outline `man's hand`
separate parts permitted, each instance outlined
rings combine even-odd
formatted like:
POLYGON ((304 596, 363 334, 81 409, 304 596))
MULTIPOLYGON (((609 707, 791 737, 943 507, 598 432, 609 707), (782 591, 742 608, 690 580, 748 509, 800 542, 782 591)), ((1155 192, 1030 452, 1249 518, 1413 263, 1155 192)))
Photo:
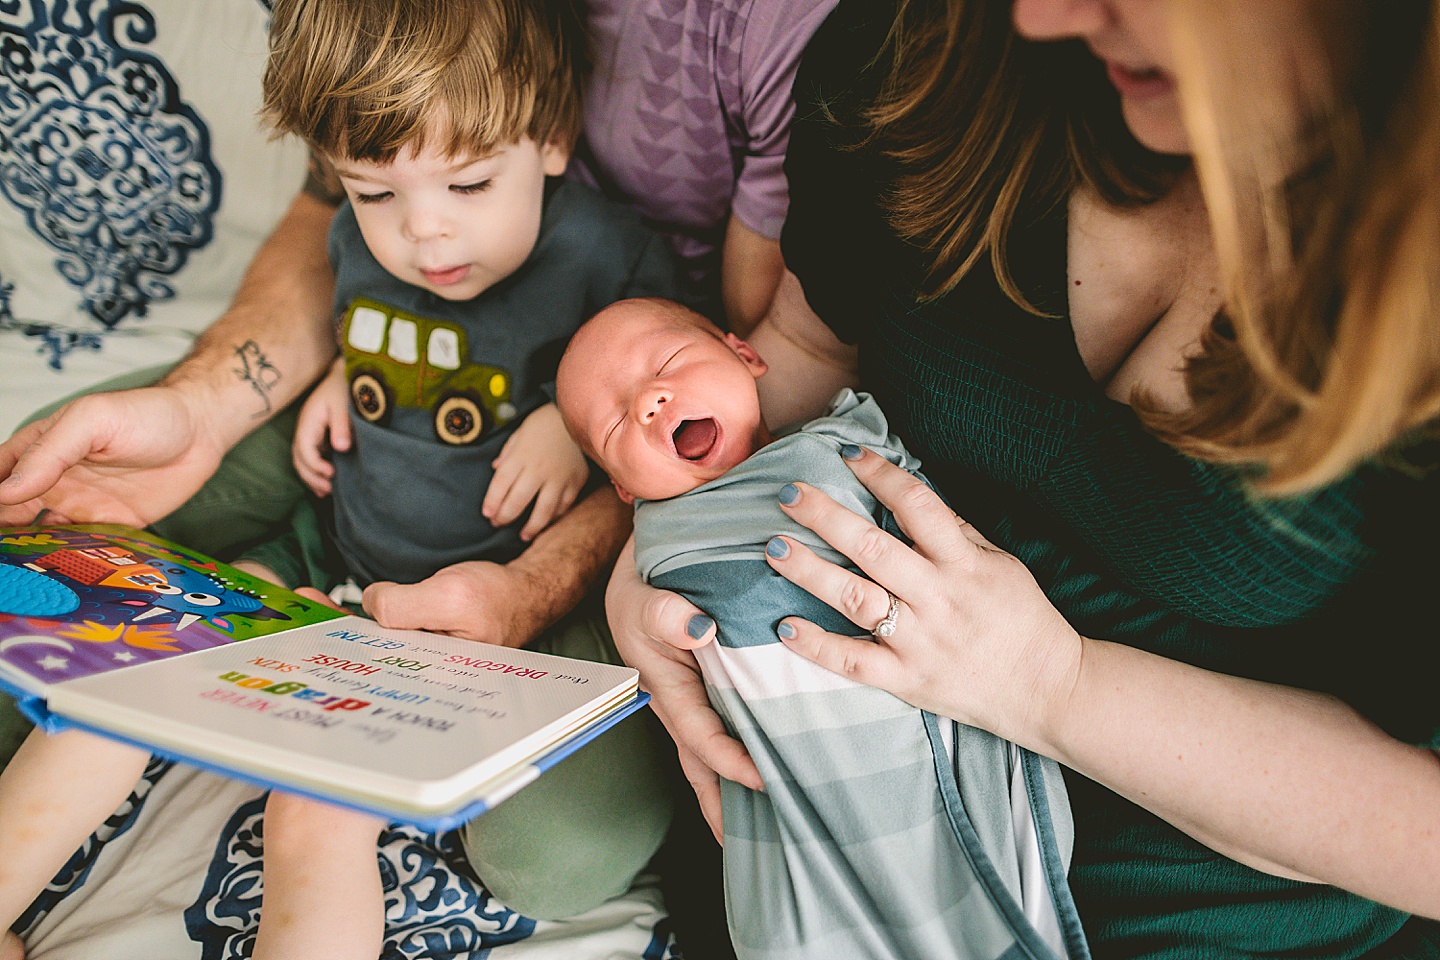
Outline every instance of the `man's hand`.
POLYGON ((566 512, 574 503, 588 476, 584 455, 566 431, 554 403, 544 405, 528 415, 508 440, 492 465, 495 471, 482 505, 482 515, 496 527, 503 527, 515 521, 533 501, 534 507, 519 536, 527 543, 566 512))
POLYGON ((523 646, 574 608, 593 584, 609 569, 629 533, 631 512, 608 486, 590 493, 554 525, 542 532, 520 556, 506 565, 477 561, 453 564, 418 584, 373 583, 364 591, 363 606, 367 613, 382 624, 393 628, 429 630, 512 647, 523 646))
POLYGON ((362 602, 365 612, 384 626, 397 629, 421 629, 504 646, 518 647, 537 636, 549 624, 515 601, 531 587, 525 575, 513 566, 481 561, 472 561, 453 565, 418 583, 405 585, 388 582, 374 582, 364 590, 362 602))
POLYGON ((351 445, 351 430, 349 418, 349 397, 345 379, 343 358, 339 358, 306 400, 299 414, 292 449, 293 463, 300 478, 316 497, 325 497, 331 494, 334 469, 327 456, 327 450, 348 451, 351 445))
POLYGON ((33 522, 44 509, 47 522, 113 522, 142 527, 170 513, 193 495, 216 469, 224 452, 223 446, 205 432, 181 392, 167 385, 79 398, 50 417, 24 427, 0 447, 0 525, 23 525, 33 522))

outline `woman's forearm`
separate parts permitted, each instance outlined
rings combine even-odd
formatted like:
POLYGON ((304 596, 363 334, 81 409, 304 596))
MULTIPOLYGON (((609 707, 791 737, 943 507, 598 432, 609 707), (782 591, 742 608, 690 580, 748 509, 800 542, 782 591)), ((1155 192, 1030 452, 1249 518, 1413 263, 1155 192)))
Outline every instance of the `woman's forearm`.
POLYGON ((812 310, 797 279, 787 271, 782 275, 769 310, 748 339, 770 369, 757 383, 763 413, 768 426, 777 429, 823 415, 828 403, 839 389, 858 385, 857 353, 854 347, 841 343, 812 310))
POLYGON ((817 488, 793 483, 780 508, 865 570, 868 579, 834 566, 797 540, 784 538, 789 549, 765 554, 770 567, 858 624, 877 623, 889 608, 900 616, 894 634, 866 640, 829 633, 797 616, 783 619, 776 632, 788 648, 845 676, 889 691, 914 705, 983 729, 1054 759, 1108 787, 1233 859, 1285 876, 1319 880, 1412 912, 1440 916, 1440 760, 1433 751, 1399 743, 1333 697, 1221 675, 1119 644, 1081 638, 1054 608, 1021 560, 996 547, 919 479, 859 446, 844 461, 892 512, 913 544, 880 532, 817 488))
POLYGON ((1055 703, 1029 746, 1105 785, 1221 853, 1266 872, 1328 883, 1417 914, 1440 917, 1440 758, 1431 750, 1399 743, 1334 697, 1217 674, 1115 643, 1085 639, 1079 669, 1064 701, 1055 703))

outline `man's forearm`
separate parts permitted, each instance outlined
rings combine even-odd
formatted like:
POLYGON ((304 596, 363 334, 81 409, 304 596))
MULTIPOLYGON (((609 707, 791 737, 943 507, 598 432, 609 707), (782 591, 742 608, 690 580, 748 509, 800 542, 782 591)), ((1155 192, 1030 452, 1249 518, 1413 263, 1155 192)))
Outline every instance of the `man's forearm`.
POLYGON ((336 350, 330 313, 334 282, 326 251, 326 238, 334 207, 305 191, 295 201, 252 261, 231 308, 198 339, 189 356, 162 382, 190 394, 192 406, 219 448, 225 450, 296 397, 322 373, 336 350))
POLYGON ((607 576, 631 532, 633 515, 632 508, 621 502, 611 487, 607 484, 580 501, 563 517, 541 533, 521 556, 508 565, 511 572, 521 577, 529 606, 536 619, 531 637, 537 635, 573 609, 591 588, 607 576))

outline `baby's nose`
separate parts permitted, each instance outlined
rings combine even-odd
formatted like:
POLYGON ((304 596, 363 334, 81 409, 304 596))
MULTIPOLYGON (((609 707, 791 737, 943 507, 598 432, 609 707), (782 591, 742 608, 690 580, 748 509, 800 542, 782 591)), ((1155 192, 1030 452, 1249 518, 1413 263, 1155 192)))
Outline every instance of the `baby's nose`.
POLYGON ((653 389, 641 395, 637 413, 642 423, 649 424, 659 415, 664 405, 672 398, 667 390, 653 389))

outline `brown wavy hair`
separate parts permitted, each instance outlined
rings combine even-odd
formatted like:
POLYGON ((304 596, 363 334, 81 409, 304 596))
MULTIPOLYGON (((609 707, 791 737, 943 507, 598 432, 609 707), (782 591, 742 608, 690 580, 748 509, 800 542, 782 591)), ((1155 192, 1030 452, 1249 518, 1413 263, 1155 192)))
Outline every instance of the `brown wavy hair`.
POLYGON ((572 0, 275 0, 270 35, 270 51, 263 79, 263 119, 279 133, 295 133, 323 156, 382 163, 390 162, 404 148, 420 149, 438 129, 446 139, 440 148, 450 156, 469 152, 484 153, 527 136, 537 142, 573 146, 581 126, 581 85, 587 64, 582 25, 572 0))
MULTIPOLYGON (((1172 0, 1170 5, 1181 102, 1221 266, 1226 302, 1186 369, 1191 408, 1169 414, 1139 395, 1131 399, 1148 428, 1185 453, 1207 460, 1253 466, 1258 490, 1280 495, 1317 488, 1415 433, 1430 433, 1440 410, 1440 0, 1386 0, 1382 3, 1312 0, 1286 5, 1285 35, 1268 35, 1249 0, 1172 0)), ((1014 36, 1009 3, 998 0, 904 0, 888 41, 889 77, 869 112, 871 138, 903 167, 886 200, 893 227, 932 257, 927 297, 946 293, 983 256, 988 255, 1008 296, 1027 307, 1005 261, 1005 238, 1012 228, 1056 206, 1083 184, 1113 205, 1143 204, 1164 194, 1182 165, 1144 150, 1129 136, 1099 64, 1078 43, 1036 45, 1014 36)))
POLYGON ((871 130, 865 145, 880 148, 898 162, 902 171, 885 198, 890 220, 897 232, 932 256, 928 281, 921 294, 929 300, 947 293, 982 257, 988 256, 1004 290, 1017 304, 1033 310, 1013 280, 1006 257, 1006 239, 1012 228, 1063 204, 1078 186, 1086 184, 1112 205, 1131 206, 1153 201, 1165 193, 1188 162, 1150 152, 1135 141, 1124 124, 1117 95, 1096 59, 1078 42, 1036 44, 1017 37, 1010 22, 1010 3, 993 0, 903 0, 879 62, 889 72, 878 97, 864 112, 871 130))

